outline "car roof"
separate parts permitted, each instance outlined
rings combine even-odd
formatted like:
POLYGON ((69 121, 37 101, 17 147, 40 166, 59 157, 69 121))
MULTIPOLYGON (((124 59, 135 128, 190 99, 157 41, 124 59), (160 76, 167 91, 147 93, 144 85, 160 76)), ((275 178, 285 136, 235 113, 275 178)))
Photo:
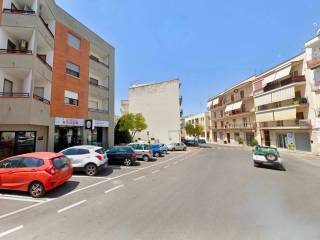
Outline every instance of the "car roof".
POLYGON ((101 149, 102 147, 90 145, 77 145, 79 146, 74 146, 67 149, 79 148, 91 150, 101 149))
POLYGON ((35 153, 20 154, 22 155, 13 156, 6 159, 10 159, 19 157, 28 158, 36 158, 46 160, 58 157, 64 156, 64 155, 60 153, 48 152, 33 152, 35 153))

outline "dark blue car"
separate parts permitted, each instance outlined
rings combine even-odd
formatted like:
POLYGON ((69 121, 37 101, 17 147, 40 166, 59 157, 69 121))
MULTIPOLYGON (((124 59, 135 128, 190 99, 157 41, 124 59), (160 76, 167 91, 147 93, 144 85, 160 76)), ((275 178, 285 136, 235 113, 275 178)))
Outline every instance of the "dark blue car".
POLYGON ((160 144, 151 144, 151 146, 154 158, 155 157, 160 157, 164 155, 164 153, 162 149, 161 151, 160 144))

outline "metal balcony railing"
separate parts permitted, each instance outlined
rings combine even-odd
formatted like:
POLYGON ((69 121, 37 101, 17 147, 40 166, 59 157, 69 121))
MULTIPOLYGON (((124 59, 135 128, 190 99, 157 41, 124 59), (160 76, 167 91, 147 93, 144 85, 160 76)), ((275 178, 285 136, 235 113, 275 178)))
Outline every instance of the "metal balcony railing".
POLYGON ((16 92, 0 92, 0 97, 30 97, 30 93, 16 92))
POLYGON ((42 97, 35 94, 33 96, 34 100, 35 99, 46 104, 50 105, 51 102, 48 100, 42 97))
POLYGON ((95 78, 90 78, 89 83, 91 85, 101 89, 108 90, 108 87, 101 85, 99 85, 98 80, 94 79, 95 78))
POLYGON ((103 113, 109 113, 109 111, 104 109, 90 108, 88 108, 89 113, 90 112, 103 113))
POLYGON ((49 33, 52 37, 53 38, 54 38, 54 34, 52 32, 49 27, 49 24, 45 22, 45 21, 41 15, 39 15, 39 17, 41 21, 48 31, 49 33))
POLYGON ((17 49, 0 49, 0 54, 30 54, 30 55, 32 54, 32 50, 24 49, 23 50, 17 49))
POLYGON ((96 57, 92 55, 90 55, 89 58, 94 61, 106 67, 107 68, 109 68, 109 65, 105 64, 105 63, 100 61, 99 58, 96 57))
POLYGON ((9 9, 5 8, 4 10, 3 8, 3 13, 7 13, 18 14, 25 14, 34 15, 35 13, 35 11, 31 10, 25 10, 13 9, 9 9))
POLYGON ((44 60, 38 53, 37 55, 38 58, 44 65, 45 63, 46 67, 50 69, 51 72, 52 70, 52 66, 49 65, 46 61, 47 60, 44 60))

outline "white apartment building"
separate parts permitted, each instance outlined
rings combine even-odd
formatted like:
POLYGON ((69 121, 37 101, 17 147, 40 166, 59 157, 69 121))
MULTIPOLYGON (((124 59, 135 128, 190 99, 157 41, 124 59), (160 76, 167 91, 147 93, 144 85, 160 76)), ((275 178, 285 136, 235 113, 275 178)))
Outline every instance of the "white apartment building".
MULTIPOLYGON (((210 128, 209 123, 210 121, 209 112, 205 112, 199 114, 188 116, 185 117, 185 124, 191 124, 195 127, 196 125, 200 125, 203 126, 204 130, 203 134, 199 137, 205 138, 207 142, 210 141, 210 128)), ((194 137, 187 134, 186 138, 194 137)))
POLYGON ((180 95, 180 80, 169 80, 169 81, 147 84, 134 85, 129 88, 129 113, 133 113, 135 114, 140 113, 145 117, 148 127, 145 131, 136 134, 135 140, 158 142, 168 144, 172 142, 178 142, 181 140, 180 123, 180 118, 182 114, 181 106, 182 102, 182 98, 180 95))

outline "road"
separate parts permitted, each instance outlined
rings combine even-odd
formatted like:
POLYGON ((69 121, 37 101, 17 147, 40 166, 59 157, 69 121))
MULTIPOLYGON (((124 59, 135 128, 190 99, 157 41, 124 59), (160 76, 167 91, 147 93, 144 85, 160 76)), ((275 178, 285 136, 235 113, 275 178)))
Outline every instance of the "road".
POLYGON ((35 201, 22 194, 3 192, 0 196, 0 239, 28 240, 43 239, 49 240, 98 239, 140 240, 163 239, 167 240, 176 239, 186 240, 191 239, 245 240, 320 239, 320 193, 319 189, 320 177, 320 167, 311 163, 317 159, 305 161, 299 157, 286 154, 282 155, 287 172, 264 168, 254 168, 250 151, 236 147, 215 146, 210 149, 192 149, 187 152, 175 152, 154 162, 142 162, 137 166, 131 168, 114 166, 96 178, 90 178, 80 174, 75 175, 69 183, 51 192, 43 199, 35 201))

